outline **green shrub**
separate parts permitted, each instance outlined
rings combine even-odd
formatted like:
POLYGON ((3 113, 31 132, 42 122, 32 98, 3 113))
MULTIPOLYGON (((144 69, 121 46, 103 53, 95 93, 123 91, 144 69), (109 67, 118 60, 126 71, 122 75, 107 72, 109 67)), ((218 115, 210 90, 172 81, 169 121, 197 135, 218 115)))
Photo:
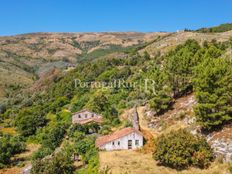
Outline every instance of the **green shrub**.
POLYGON ((65 127, 63 125, 57 124, 53 126, 47 131, 49 132, 45 132, 44 137, 43 135, 42 146, 48 148, 49 148, 53 150, 60 145, 63 139, 66 132, 65 127))
POLYGON ((31 107, 33 108, 29 108, 21 110, 17 116, 15 120, 15 123, 17 127, 17 129, 22 136, 29 136, 34 134, 38 128, 45 125, 46 123, 46 119, 42 116, 41 115, 40 108, 38 107, 31 107))
POLYGON ((178 169, 182 169, 187 168, 190 166, 194 166, 202 168, 207 167, 213 159, 214 158, 212 150, 205 140, 204 139, 197 136, 195 136, 186 131, 181 129, 177 131, 169 133, 170 134, 160 136, 156 143, 156 149, 154 153, 154 159, 160 162, 160 164, 174 168, 178 169))
POLYGON ((33 160, 40 159, 41 159, 51 154, 52 154, 53 150, 49 148, 42 147, 38 149, 39 150, 35 152, 32 157, 33 160))
POLYGON ((101 134, 105 135, 110 133, 111 132, 111 128, 110 125, 104 124, 106 125, 103 125, 100 131, 101 134))
POLYGON ((35 161, 33 161, 32 166, 31 174, 56 174, 71 174, 74 172, 74 168, 72 158, 71 160, 70 156, 65 153, 61 152, 58 153, 54 155, 54 156, 43 159, 39 159, 35 161))
POLYGON ((26 149, 26 146, 22 139, 19 137, 14 137, 7 135, 3 135, 1 136, 0 137, 0 168, 2 168, 6 165, 10 164, 10 158, 14 155, 20 153, 26 149))
POLYGON ((114 118, 112 122, 112 125, 115 126, 119 125, 120 123, 120 119, 118 118, 114 118))
POLYGON ((76 142, 75 146, 76 150, 76 152, 82 156, 83 161, 87 164, 86 167, 81 169, 76 172, 78 174, 98 174, 99 168, 99 159, 98 152, 95 146, 95 137, 90 136, 85 138, 80 141, 76 142))
POLYGON ((52 123, 54 124, 50 124, 46 127, 40 130, 42 131, 38 132, 36 138, 42 145, 40 149, 36 152, 33 155, 33 159, 40 159, 45 157, 46 156, 51 154, 56 148, 60 146, 66 133, 66 125, 61 123, 52 123))

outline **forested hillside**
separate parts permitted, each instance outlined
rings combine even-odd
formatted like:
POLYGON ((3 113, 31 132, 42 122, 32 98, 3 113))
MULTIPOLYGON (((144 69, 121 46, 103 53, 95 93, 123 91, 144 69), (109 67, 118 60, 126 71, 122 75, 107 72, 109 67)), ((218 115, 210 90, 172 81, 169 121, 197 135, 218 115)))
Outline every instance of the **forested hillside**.
POLYGON ((209 33, 217 33, 224 32, 232 30, 232 24, 230 23, 225 23, 227 24, 222 24, 218 26, 207 28, 201 28, 195 31, 198 31, 196 32, 209 33))
MULTIPOLYGON (((189 32, 156 35, 141 43, 136 38, 136 43, 122 42, 120 46, 107 45, 107 49, 102 52, 102 46, 97 48, 88 42, 83 43, 84 48, 73 41, 77 45, 73 51, 85 49, 85 54, 79 58, 86 60, 76 64, 71 70, 62 71, 43 83, 46 87, 30 91, 27 87, 11 93, 7 102, 2 105, 2 113, 0 117, 0 128, 10 128, 15 131, 13 134, 2 130, 0 147, 7 150, 0 150, 0 167, 4 168, 14 165, 10 158, 26 150, 25 146, 30 143, 40 144, 39 148, 29 159, 32 163, 32 174, 46 173, 75 173, 99 173, 99 155, 95 145, 96 135, 106 135, 119 128, 131 126, 129 120, 123 120, 119 117, 125 110, 138 106, 146 106, 154 113, 154 117, 158 117, 173 108, 177 99, 190 94, 194 95, 197 103, 194 107, 194 115, 197 124, 203 132, 209 133, 218 130, 231 123, 232 117, 232 66, 231 59, 232 41, 230 33, 225 33, 217 40, 218 36, 201 34, 195 35, 189 32), (103 116, 104 121, 101 127, 95 124, 84 126, 71 124, 71 114, 85 108, 100 114, 103 116), (75 79, 84 82, 95 84, 99 82, 109 83, 121 80, 121 86, 107 87, 85 87, 76 83, 75 79), (73 158, 69 158, 74 154, 81 156, 81 165, 74 164, 73 158), (90 133, 89 129, 94 130, 95 134, 90 133), (147 85, 146 79, 151 80, 147 85), (162 45, 165 41, 166 46, 162 45)), ((154 155, 154 159, 162 165, 182 170, 193 166, 197 168, 207 168, 215 159, 212 149, 203 137, 192 135, 184 130, 161 136, 157 140, 152 151, 154 155), (176 144, 175 149, 172 148, 171 144, 176 144)), ((67 55, 67 60, 72 62, 73 58, 67 55)), ((36 62, 40 60, 35 58, 36 62)))

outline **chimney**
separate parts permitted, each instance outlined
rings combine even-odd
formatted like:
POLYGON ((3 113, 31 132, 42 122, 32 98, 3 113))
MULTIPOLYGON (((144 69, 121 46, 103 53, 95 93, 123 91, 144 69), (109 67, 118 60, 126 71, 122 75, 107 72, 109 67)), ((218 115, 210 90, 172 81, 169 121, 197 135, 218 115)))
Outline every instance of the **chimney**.
POLYGON ((134 129, 139 130, 139 119, 136 105, 133 109, 132 116, 132 125, 134 129))

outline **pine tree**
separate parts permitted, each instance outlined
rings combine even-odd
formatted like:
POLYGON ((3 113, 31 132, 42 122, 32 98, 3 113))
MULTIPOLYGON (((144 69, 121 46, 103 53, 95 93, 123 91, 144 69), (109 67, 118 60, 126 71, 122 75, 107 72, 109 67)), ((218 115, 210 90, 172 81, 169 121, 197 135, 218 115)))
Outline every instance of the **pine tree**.
POLYGON ((190 91, 191 93, 192 86, 191 82, 192 76, 192 68, 198 64, 194 57, 196 53, 200 50, 200 47, 196 40, 187 40, 185 44, 178 46, 175 50, 170 52, 165 58, 165 70, 169 75, 169 79, 172 85, 174 96, 177 97, 182 95, 190 91))
POLYGON ((219 127, 228 122, 232 119, 232 73, 231 64, 226 60, 222 58, 206 58, 196 69, 195 73, 194 86, 196 97, 198 103, 194 110, 198 121, 204 129, 209 130, 219 127))

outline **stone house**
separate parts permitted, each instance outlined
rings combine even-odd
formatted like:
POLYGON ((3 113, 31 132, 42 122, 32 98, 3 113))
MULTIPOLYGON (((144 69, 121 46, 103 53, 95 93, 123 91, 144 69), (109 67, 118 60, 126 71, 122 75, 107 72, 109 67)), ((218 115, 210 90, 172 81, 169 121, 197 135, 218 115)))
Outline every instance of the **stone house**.
POLYGON ((102 121, 102 116, 98 114, 91 111, 89 111, 85 109, 80 111, 79 111, 73 114, 72 117, 72 124, 82 124, 82 125, 90 123, 101 123, 102 121))
POLYGON ((122 129, 113 133, 113 134, 108 135, 97 138, 96 143, 96 147, 100 149, 101 150, 111 151, 114 150, 121 150, 134 149, 141 148, 143 145, 143 137, 142 133, 134 128, 131 127, 127 127, 127 128, 122 129))

